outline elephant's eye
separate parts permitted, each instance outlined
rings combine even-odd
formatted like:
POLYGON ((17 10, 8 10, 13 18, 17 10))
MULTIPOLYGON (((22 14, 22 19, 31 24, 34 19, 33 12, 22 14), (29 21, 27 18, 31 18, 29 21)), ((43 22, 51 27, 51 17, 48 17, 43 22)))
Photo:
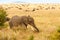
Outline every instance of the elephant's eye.
POLYGON ((32 22, 31 20, 30 22, 32 22))
POLYGON ((33 22, 34 20, 31 18, 29 18, 29 22, 33 22))
POLYGON ((28 21, 31 22, 33 22, 33 20, 28 21))

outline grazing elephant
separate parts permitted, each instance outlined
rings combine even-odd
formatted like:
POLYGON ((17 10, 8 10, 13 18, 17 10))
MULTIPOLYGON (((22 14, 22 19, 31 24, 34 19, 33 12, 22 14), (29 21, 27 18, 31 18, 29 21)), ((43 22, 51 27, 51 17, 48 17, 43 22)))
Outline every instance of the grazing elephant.
POLYGON ((39 31, 35 24, 34 23, 34 19, 28 15, 29 16, 22 16, 20 17, 16 15, 17 16, 14 16, 10 19, 9 24, 11 29, 14 25, 15 26, 17 27, 19 25, 25 25, 26 29, 28 25, 28 24, 32 26, 37 30, 35 31, 39 32, 39 31))

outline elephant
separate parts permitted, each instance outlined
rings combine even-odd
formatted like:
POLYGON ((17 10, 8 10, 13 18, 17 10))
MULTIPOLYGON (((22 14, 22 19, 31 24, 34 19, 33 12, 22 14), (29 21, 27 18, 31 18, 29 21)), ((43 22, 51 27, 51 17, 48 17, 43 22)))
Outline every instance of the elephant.
POLYGON ((24 25, 27 29, 28 24, 32 26, 32 27, 36 29, 37 32, 39 32, 39 31, 34 22, 34 20, 30 15, 26 16, 21 16, 21 17, 16 15, 12 17, 9 22, 10 28, 14 27, 12 26, 16 26, 16 27, 20 25, 24 25))

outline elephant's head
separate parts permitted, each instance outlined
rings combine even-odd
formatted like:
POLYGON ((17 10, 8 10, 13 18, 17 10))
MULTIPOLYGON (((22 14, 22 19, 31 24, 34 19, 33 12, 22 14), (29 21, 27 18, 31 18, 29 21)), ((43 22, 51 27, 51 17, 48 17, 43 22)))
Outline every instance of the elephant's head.
POLYGON ((28 24, 32 26, 34 27, 32 28, 35 28, 38 33, 39 31, 34 22, 34 19, 30 16, 28 14, 28 24))

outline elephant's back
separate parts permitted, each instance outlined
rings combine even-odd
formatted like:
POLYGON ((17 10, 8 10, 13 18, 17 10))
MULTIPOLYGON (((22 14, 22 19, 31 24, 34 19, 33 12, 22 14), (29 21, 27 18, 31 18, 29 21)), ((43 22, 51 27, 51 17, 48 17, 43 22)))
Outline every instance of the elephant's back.
POLYGON ((20 17, 18 16, 14 16, 9 20, 11 21, 8 21, 14 25, 18 25, 20 21, 20 17))
POLYGON ((26 16, 21 16, 21 18, 20 19, 25 22, 28 21, 28 17, 26 16))

